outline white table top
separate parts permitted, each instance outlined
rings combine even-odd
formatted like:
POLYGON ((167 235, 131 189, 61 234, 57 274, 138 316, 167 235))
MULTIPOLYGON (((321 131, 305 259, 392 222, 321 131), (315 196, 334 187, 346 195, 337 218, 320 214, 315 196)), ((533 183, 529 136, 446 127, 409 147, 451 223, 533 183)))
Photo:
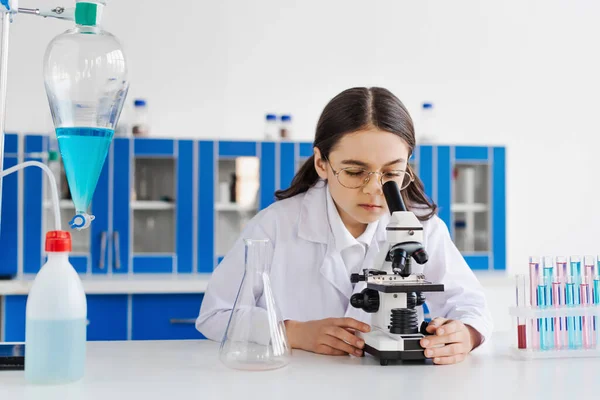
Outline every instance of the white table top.
POLYGON ((206 341, 135 342, 89 342, 86 375, 82 380, 73 384, 58 386, 30 386, 25 383, 23 371, 0 371, 0 392, 3 398, 14 400, 21 399, 67 400, 110 399, 176 400, 181 399, 315 399, 382 399, 391 398, 414 399, 521 399, 527 396, 532 399, 559 398, 590 398, 599 392, 598 368, 600 364, 599 358, 517 361, 508 356, 508 334, 495 336, 489 344, 471 354, 464 362, 451 366, 437 366, 430 364, 380 366, 377 360, 369 356, 361 358, 325 356, 294 350, 291 363, 282 369, 263 372, 232 371, 218 361, 218 343, 206 341))

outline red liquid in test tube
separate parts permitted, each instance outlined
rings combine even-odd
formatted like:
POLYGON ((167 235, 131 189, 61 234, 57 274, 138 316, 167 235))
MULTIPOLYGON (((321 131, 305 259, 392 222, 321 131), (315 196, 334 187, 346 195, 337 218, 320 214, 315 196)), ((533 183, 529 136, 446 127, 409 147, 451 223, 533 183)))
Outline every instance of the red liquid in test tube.
MULTIPOLYGON (((516 303, 517 307, 526 307, 526 275, 516 275, 516 303)), ((518 349, 527 349, 527 333, 526 324, 525 319, 517 318, 517 331, 518 349)))

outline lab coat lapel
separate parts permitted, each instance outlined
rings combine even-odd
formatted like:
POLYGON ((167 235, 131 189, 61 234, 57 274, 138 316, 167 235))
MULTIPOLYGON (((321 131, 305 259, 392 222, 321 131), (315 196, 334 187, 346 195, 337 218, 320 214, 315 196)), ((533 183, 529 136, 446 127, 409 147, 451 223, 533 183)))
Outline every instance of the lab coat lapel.
POLYGON ((343 295, 349 299, 352 293, 352 286, 349 275, 342 258, 335 245, 335 240, 329 224, 327 213, 327 199, 326 182, 320 181, 307 191, 301 208, 299 220, 298 237, 312 242, 324 244, 325 252, 320 269, 320 273, 325 279, 330 284, 338 290, 343 295))
POLYGON ((330 236, 325 257, 321 266, 320 271, 321 275, 343 295, 348 299, 352 296, 353 290, 348 271, 340 254, 335 245, 334 235, 330 233, 330 236))

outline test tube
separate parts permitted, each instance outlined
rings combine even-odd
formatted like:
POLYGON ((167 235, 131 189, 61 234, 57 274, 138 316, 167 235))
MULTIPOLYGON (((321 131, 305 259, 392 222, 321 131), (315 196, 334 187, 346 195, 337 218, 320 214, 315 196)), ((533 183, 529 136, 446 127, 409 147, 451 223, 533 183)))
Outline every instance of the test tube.
MULTIPOLYGON (((570 349, 578 349, 581 347, 580 326, 580 317, 567 317, 567 329, 569 338, 568 343, 570 349)), ((568 307, 573 307, 579 305, 579 292, 577 283, 578 279, 572 276, 567 277, 566 292, 566 303, 568 307)))
MULTIPOLYGON (((567 260, 565 256, 556 256, 556 271, 557 279, 559 283, 558 287, 559 291, 559 303, 558 305, 562 306, 566 305, 565 290, 566 289, 567 277, 569 276, 567 260)), ((569 338, 568 339, 567 321, 566 317, 559 317, 560 331, 562 332, 561 339, 561 348, 568 348, 569 338)))
POLYGON ((588 283, 592 281, 594 279, 596 267, 595 269, 595 260, 593 256, 585 256, 584 259, 584 277, 588 277, 588 283))
MULTIPOLYGON (((587 301, 585 304, 582 300, 581 304, 592 305, 594 304, 594 298, 593 289, 594 281, 596 274, 596 260, 594 256, 589 255, 584 257, 584 280, 587 284, 586 288, 587 292, 587 301)), ((589 348, 596 348, 596 318, 591 316, 587 318, 587 327, 589 331, 589 348)))
POLYGON ((581 269, 581 261, 579 256, 570 256, 570 276, 574 278, 577 285, 581 284, 581 276, 582 278, 581 269))
MULTIPOLYGON (((558 268, 554 272, 552 283, 552 303, 554 308, 558 308, 564 304, 564 296, 562 295, 560 279, 558 275, 558 268)), ((561 317, 554 317, 554 342, 556 349, 562 349, 564 344, 567 343, 564 339, 564 323, 561 317)))
MULTIPOLYGON (((582 338, 583 346, 586 350, 595 347, 595 336, 592 331, 592 320, 590 316, 581 316, 582 322, 582 338)), ((590 287, 590 281, 589 276, 583 276, 583 281, 580 287, 580 297, 582 306, 587 306, 591 304, 590 287)))
MULTIPOLYGON (((538 257, 529 257, 529 266, 530 288, 530 303, 533 309, 534 308, 538 307, 538 292, 539 272, 540 265, 538 257)), ((539 349, 540 345, 540 332, 539 328, 540 324, 540 319, 534 319, 533 317, 530 321, 530 329, 531 347, 534 349, 539 349)))
MULTIPOLYGON (((552 318, 542 318, 540 324, 539 330, 540 340, 540 348, 543 350, 551 350, 554 346, 554 341, 552 329, 552 318)), ((551 302, 547 294, 551 292, 551 279, 549 279, 545 276, 543 276, 538 285, 538 291, 537 295, 539 308, 545 309, 549 307, 551 302)))
MULTIPOLYGON (((600 276, 597 269, 594 279, 593 284, 593 301, 594 305, 599 306, 600 304, 600 276)), ((594 328, 596 335, 596 344, 600 344, 600 326, 598 326, 599 320, 596 315, 594 318, 594 328)))
MULTIPOLYGON (((553 261, 553 257, 549 256, 544 256, 542 260, 543 271, 542 280, 544 292, 543 308, 548 308, 553 305, 552 292, 552 284, 554 268, 553 261)), ((554 318, 545 318, 544 323, 545 337, 546 341, 545 345, 545 349, 553 349, 555 345, 554 342, 554 318)))
MULTIPOLYGON (((516 307, 526 307, 526 276, 520 274, 516 276, 516 307)), ((517 319, 517 329, 518 349, 527 349, 526 328, 526 320, 519 317, 517 319)))

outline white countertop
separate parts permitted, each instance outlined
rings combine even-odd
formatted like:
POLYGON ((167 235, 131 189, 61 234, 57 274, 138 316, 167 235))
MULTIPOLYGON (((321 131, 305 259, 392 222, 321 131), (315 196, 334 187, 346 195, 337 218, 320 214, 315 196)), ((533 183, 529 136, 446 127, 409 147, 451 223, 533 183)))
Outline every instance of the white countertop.
POLYGON ((156 400, 203 399, 275 399, 279 400, 308 399, 387 399, 391 398, 414 399, 484 399, 488 400, 501 399, 591 398, 599 392, 600 382, 597 378, 599 358, 522 361, 512 359, 508 354, 508 335, 497 334, 489 344, 473 353, 462 363, 450 366, 436 366, 432 364, 396 365, 381 366, 371 355, 362 358, 325 356, 294 350, 291 363, 282 369, 263 372, 232 371, 218 361, 218 344, 210 341, 133 342, 88 342, 88 353, 85 378, 75 384, 42 387, 27 385, 22 371, 0 371, 0 393, 7 399, 81 400, 132 399, 156 400))
MULTIPOLYGON (((125 275, 116 274, 112 275, 81 275, 84 289, 87 294, 134 294, 191 293, 202 293, 206 290, 210 276, 210 274, 147 274, 125 275)), ((0 296, 5 295, 19 295, 28 294, 30 288, 36 275, 25 275, 22 279, 16 280, 0 281, 0 296)))

